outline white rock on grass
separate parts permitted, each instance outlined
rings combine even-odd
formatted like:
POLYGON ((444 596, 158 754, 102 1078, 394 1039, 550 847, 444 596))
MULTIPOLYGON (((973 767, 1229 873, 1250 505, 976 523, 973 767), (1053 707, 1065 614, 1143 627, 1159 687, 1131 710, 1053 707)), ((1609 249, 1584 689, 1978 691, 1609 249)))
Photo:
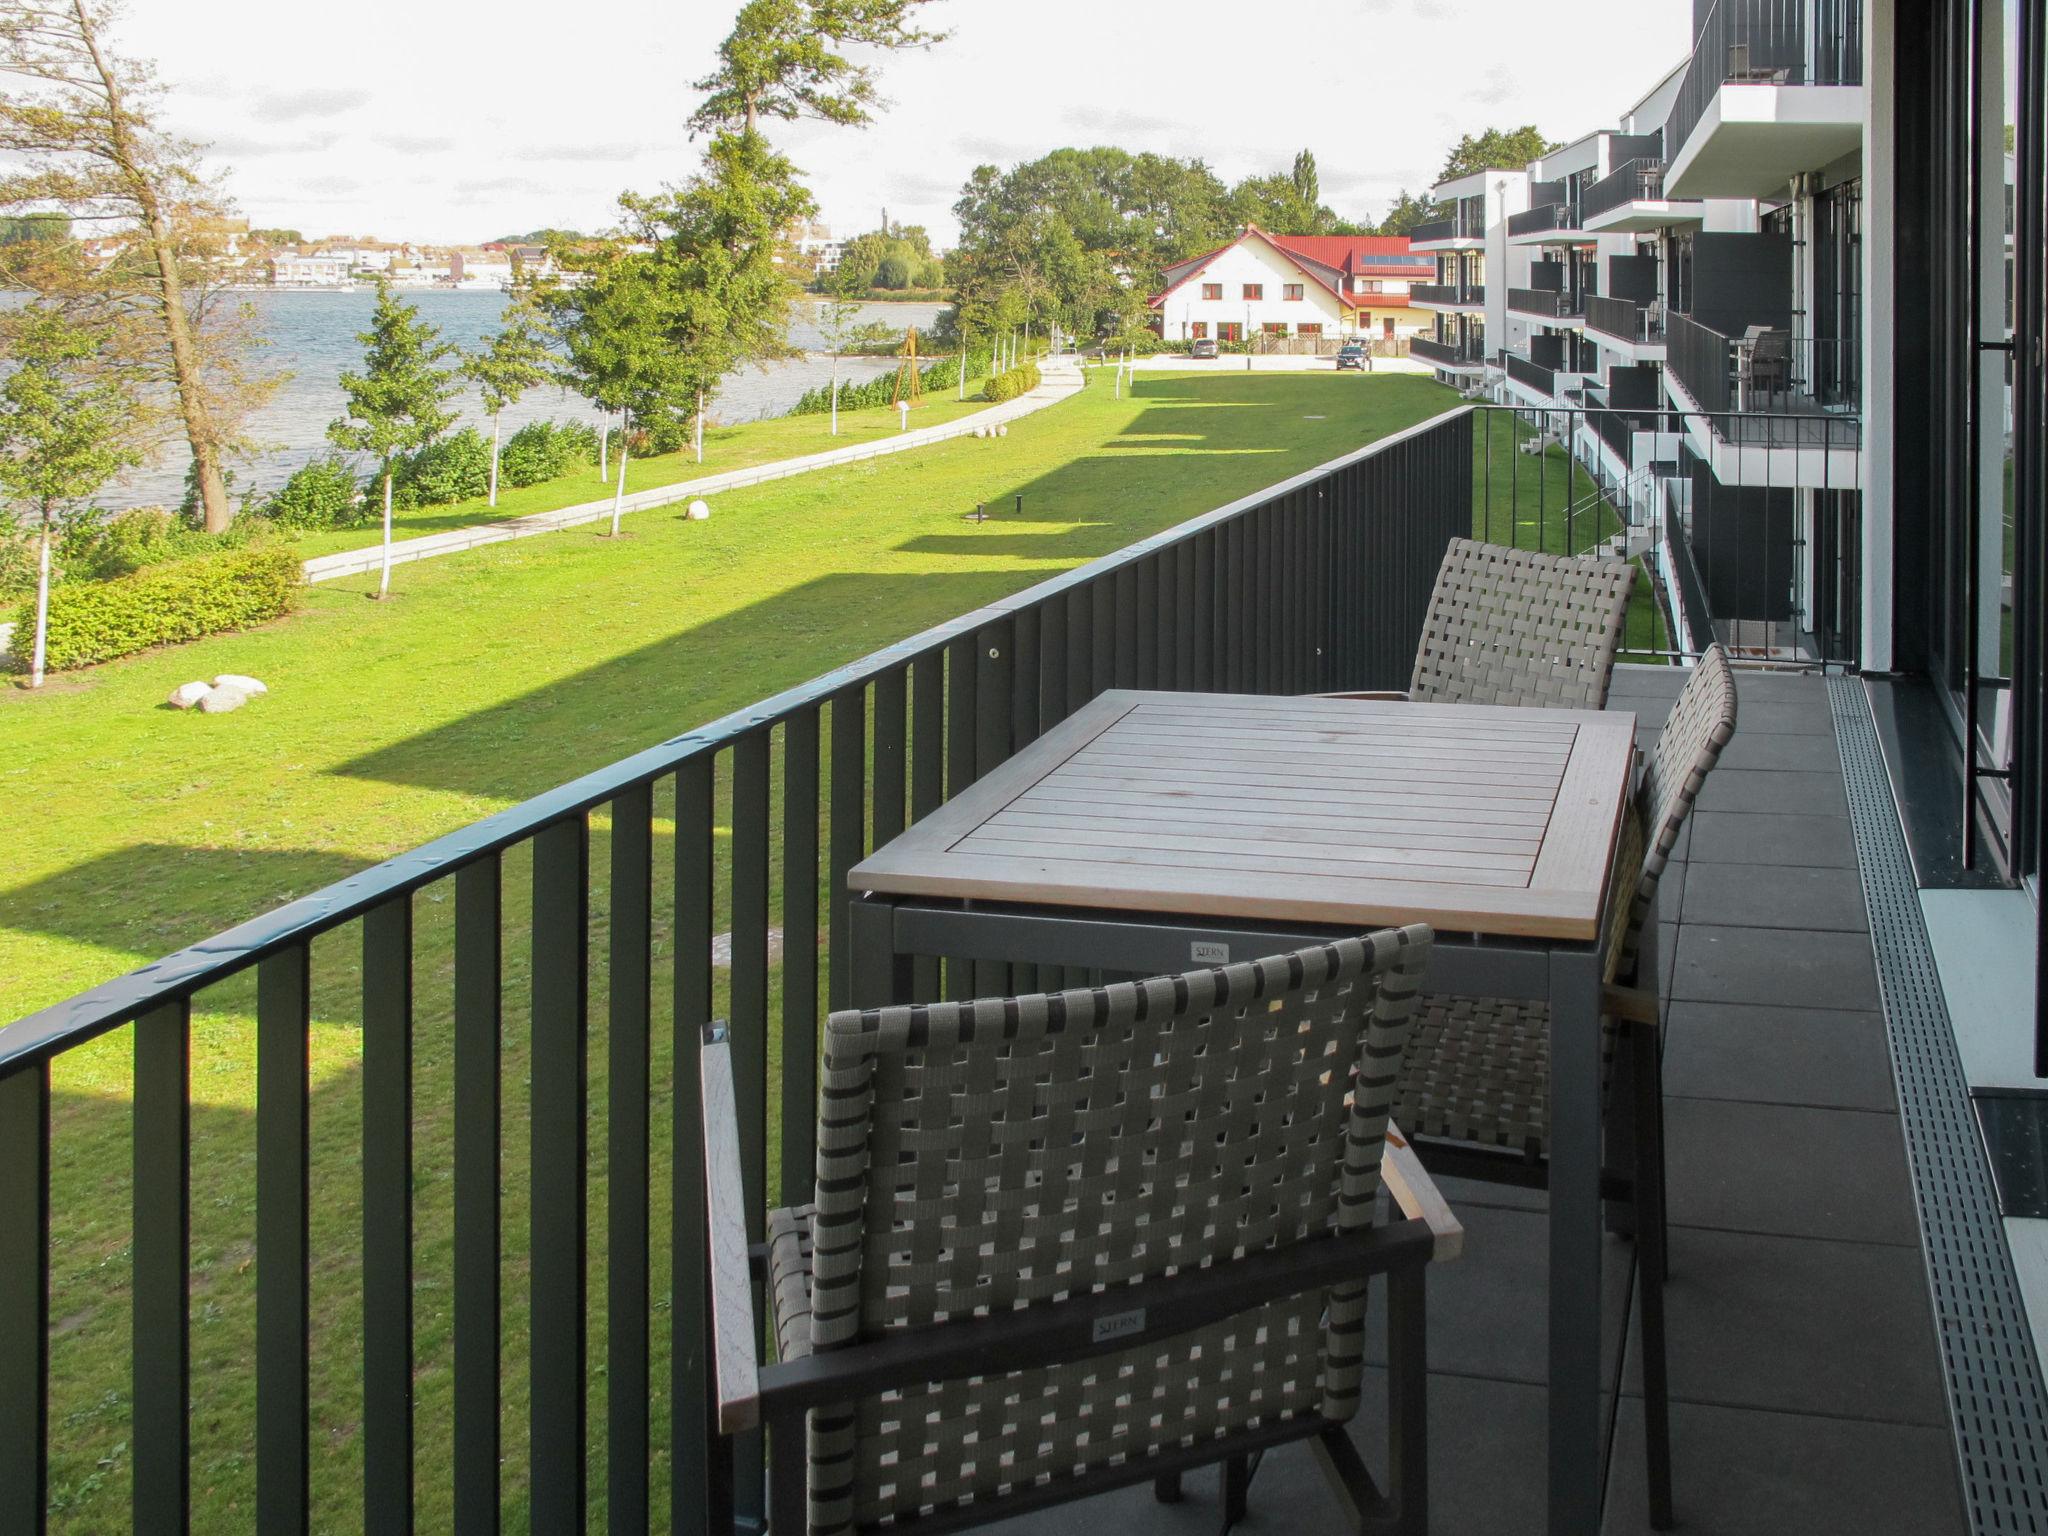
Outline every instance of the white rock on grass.
POLYGON ((239 674, 223 674, 213 678, 213 686, 217 688, 226 687, 235 688, 252 697, 264 695, 269 691, 266 684, 251 676, 239 674))
POLYGON ((211 685, 202 681, 193 681, 180 685, 174 689, 168 697, 167 702, 173 708, 185 710, 201 703, 212 690, 211 685))
POLYGON ((250 696, 241 689, 234 687, 214 687, 200 700, 198 706, 203 713, 211 714, 229 712, 242 706, 250 696))
POLYGON ((711 514, 711 510, 706 502, 700 499, 692 501, 687 510, 687 515, 690 520, 707 520, 711 514))
POLYGON ((992 429, 997 437, 1006 437, 1008 429, 1007 423, 999 424, 992 429))

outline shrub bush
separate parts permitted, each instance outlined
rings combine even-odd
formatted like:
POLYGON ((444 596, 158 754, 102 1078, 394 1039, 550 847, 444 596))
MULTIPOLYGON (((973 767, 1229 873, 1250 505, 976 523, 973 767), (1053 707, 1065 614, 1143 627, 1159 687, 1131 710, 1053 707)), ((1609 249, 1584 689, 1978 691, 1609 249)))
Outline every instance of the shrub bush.
POLYGON ((983 396, 994 403, 1013 399, 1037 387, 1041 381, 1040 369, 1034 363, 1026 363, 990 378, 984 386, 983 396))
POLYGON ((167 561, 214 555, 249 545, 268 533, 268 525, 248 516, 238 517, 223 534, 211 535, 189 526, 163 506, 146 506, 109 514, 97 508, 84 508, 64 518, 54 557, 57 580, 67 582, 112 580, 167 561))
MULTIPOLYGON (((839 408, 844 411, 890 406, 895 387, 896 371, 892 369, 864 382, 853 384, 842 381, 839 391, 839 408)), ((922 387, 927 393, 952 388, 958 383, 957 360, 949 356, 921 369, 919 375, 922 387)), ((828 413, 831 407, 831 390, 829 384, 808 391, 786 414, 795 415, 828 413)), ((991 366, 991 356, 986 353, 976 353, 969 356, 969 379, 980 376, 991 366)))
POLYGON ((488 440, 473 428, 466 427, 419 450, 396 466, 393 487, 393 507, 411 509, 485 497, 488 493, 491 452, 488 440))
POLYGON ((364 488, 351 462, 338 455, 327 455, 308 462, 295 471, 278 491, 255 509, 259 515, 280 526, 301 529, 320 529, 349 526, 367 520, 371 509, 362 497, 364 488))
POLYGON ((503 442, 500 461, 501 486, 525 487, 559 477, 595 463, 597 455, 596 431, 586 423, 537 420, 524 425, 503 442))
MULTIPOLYGON (((181 642, 266 621, 289 611, 302 578, 302 564, 286 545, 269 544, 237 549, 221 555, 162 563, 110 581, 68 583, 52 589, 48 617, 47 664, 53 671, 95 664, 165 644, 181 642)), ((33 634, 35 616, 32 598, 15 615, 23 637, 33 634)))

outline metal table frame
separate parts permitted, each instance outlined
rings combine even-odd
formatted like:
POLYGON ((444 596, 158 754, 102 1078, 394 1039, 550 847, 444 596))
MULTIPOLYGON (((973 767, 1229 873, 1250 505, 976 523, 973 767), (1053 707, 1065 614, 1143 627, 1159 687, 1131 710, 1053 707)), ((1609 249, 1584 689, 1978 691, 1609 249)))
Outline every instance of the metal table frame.
MULTIPOLYGON (((1549 1530, 1556 1536, 1585 1536, 1600 1529, 1608 1437, 1601 1416, 1603 1086, 1599 1029, 1604 950, 1602 943, 1438 932, 1426 986, 1431 993, 1547 1001, 1552 1009, 1548 1309, 1549 1422, 1548 1457, 1549 1530)), ((1256 958, 1339 936, 1327 927, 1209 920, 1197 915, 1095 911, 867 893, 850 898, 850 990, 853 1007, 872 1008, 911 1000, 913 957, 1049 965, 1150 975, 1256 958)), ((1656 976, 1654 923, 1641 958, 1645 975, 1656 976)))

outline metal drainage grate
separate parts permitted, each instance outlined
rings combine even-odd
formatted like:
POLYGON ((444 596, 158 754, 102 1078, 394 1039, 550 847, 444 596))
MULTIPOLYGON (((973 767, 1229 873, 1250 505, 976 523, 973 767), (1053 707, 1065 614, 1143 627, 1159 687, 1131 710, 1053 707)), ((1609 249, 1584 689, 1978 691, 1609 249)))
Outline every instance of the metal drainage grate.
POLYGON ((1972 1531, 1980 1533, 2048 1533, 2048 1399, 1977 1128, 1863 683, 1850 676, 1827 682, 1864 888, 1953 1426, 1972 1531))

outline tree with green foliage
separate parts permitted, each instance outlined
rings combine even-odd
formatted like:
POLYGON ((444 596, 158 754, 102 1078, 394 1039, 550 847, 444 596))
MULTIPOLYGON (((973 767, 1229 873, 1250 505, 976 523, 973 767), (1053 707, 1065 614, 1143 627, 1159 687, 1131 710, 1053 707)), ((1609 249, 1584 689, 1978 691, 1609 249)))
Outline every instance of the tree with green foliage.
POLYGON ((677 419, 703 381, 701 356, 675 344, 675 337, 685 332, 684 299, 666 272, 660 252, 642 247, 642 242, 622 238, 554 252, 559 267, 577 281, 549 283, 540 293, 561 342, 563 379, 604 413, 621 417, 620 448, 613 490, 612 536, 620 532, 633 430, 653 430, 677 419))
POLYGON ((369 330, 357 336, 365 349, 363 371, 342 374, 339 381, 348 401, 347 413, 329 424, 327 436, 338 447, 373 455, 383 483, 383 538, 379 598, 388 596, 391 564, 393 476, 397 459, 431 445, 457 418, 445 405, 457 391, 457 369, 440 366, 458 350, 440 337, 438 328, 420 318, 417 307, 396 297, 387 278, 378 277, 376 305, 369 330))
POLYGON ((1442 182, 1486 170, 1518 170, 1561 147, 1532 123, 1511 129, 1487 129, 1478 134, 1465 134, 1449 152, 1437 180, 1442 182))
POLYGON ((1305 147, 1298 151, 1293 164, 1290 178, 1297 196, 1303 204, 1312 207, 1320 204, 1319 178, 1315 159, 1312 151, 1305 147))
POLYGON ((116 11, 101 0, 10 0, 0 7, 0 75, 10 83, 0 94, 0 212, 32 216, 54 213, 123 233, 124 245, 109 262, 83 261, 73 240, 8 245, 4 281, 91 317, 103 328, 107 347, 122 353, 173 406, 196 466, 206 531, 224 531, 233 515, 224 480, 224 459, 239 443, 239 423, 277 384, 249 366, 256 339, 247 308, 217 304, 219 220, 229 206, 203 165, 199 148, 171 133, 159 120, 162 91, 149 64, 118 54, 111 33, 116 11))
POLYGON ((465 359, 462 371, 477 385, 492 422, 488 506, 497 506, 499 478, 501 413, 504 408, 517 404, 526 392, 547 382, 553 375, 553 332, 530 280, 515 282, 512 298, 502 312, 500 326, 486 349, 465 359))
POLYGON ((101 362, 104 334, 40 304, 9 313, 0 337, 14 366, 0 385, 0 490, 40 524, 35 629, 32 641, 30 687, 40 688, 45 676, 52 546, 62 514, 89 499, 120 469, 139 461, 134 392, 130 378, 119 366, 101 362))
POLYGON ((846 126, 866 126, 881 103, 872 66, 858 64, 836 50, 852 45, 888 50, 928 46, 944 36, 916 26, 917 8, 931 0, 749 0, 738 13, 733 30, 719 45, 717 69, 694 85, 707 96, 688 121, 693 132, 713 133, 738 127, 753 135, 764 116, 788 121, 811 118, 846 126))
POLYGON ((880 322, 863 322, 861 297, 865 290, 854 275, 836 271, 828 275, 828 298, 813 307, 814 322, 832 350, 832 374, 830 384, 830 435, 837 436, 840 385, 839 364, 844 351, 879 341, 890 334, 888 327, 880 322))
POLYGON ((52 212, 0 216, 0 246, 21 244, 34 245, 60 245, 72 239, 72 220, 66 214, 52 212))
POLYGON ((1427 192, 1419 195, 1411 194, 1405 187, 1398 194, 1373 232, 1383 236, 1407 236, 1416 227, 1437 217, 1439 210, 1427 192))

